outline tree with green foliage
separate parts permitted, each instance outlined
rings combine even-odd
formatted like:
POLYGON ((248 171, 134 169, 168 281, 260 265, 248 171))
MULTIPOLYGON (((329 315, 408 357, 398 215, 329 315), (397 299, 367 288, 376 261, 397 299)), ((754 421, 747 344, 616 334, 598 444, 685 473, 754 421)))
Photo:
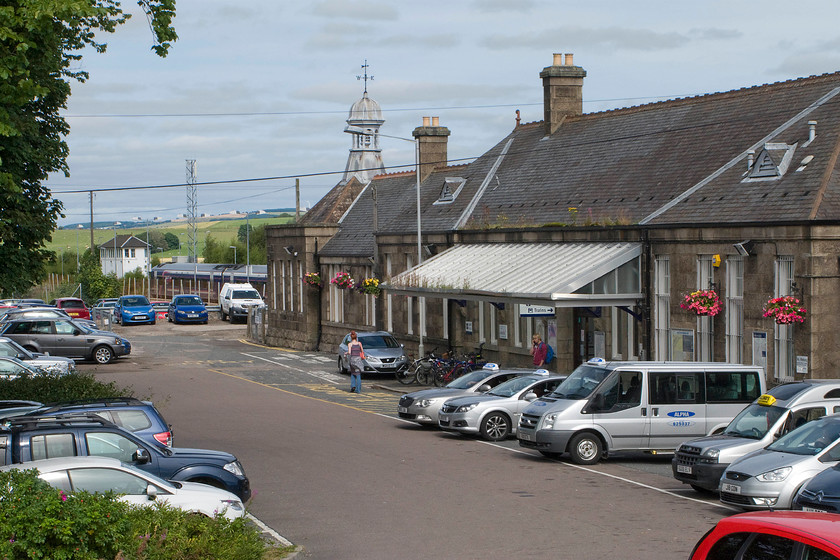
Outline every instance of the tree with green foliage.
POLYGON ((236 246, 235 256, 238 264, 245 264, 248 259, 248 254, 250 250, 250 264, 267 264, 265 225, 251 228, 247 246, 245 239, 240 239, 240 235, 245 232, 245 226, 241 226, 236 238, 227 243, 220 242, 208 235, 205 240, 205 244, 202 254, 206 263, 234 263, 234 251, 230 246, 236 246))
POLYGON ((85 301, 89 303, 93 303, 102 298, 113 297, 119 297, 121 294, 122 283, 113 272, 105 276, 102 272, 99 256, 98 246, 94 251, 86 250, 80 261, 80 271, 77 278, 82 287, 82 291, 85 301))
POLYGON ((180 241, 178 236, 171 232, 166 232, 164 235, 164 240, 169 250, 179 249, 180 241))
MULTIPOLYGON (((42 184, 52 172, 70 173, 67 163, 68 147, 64 139, 70 131, 69 126, 59 112, 66 108, 72 80, 85 81, 88 76, 81 68, 81 50, 89 46, 97 52, 105 52, 106 44, 97 40, 96 33, 111 33, 131 16, 122 10, 121 0, 5 0, 0 7, 0 263, 0 297, 22 293, 46 276, 46 264, 55 257, 46 247, 62 211, 62 206, 42 184)), ((138 4, 147 16, 155 39, 154 52, 161 57, 166 56, 171 43, 178 38, 171 23, 175 15, 175 0, 139 0, 138 4)))

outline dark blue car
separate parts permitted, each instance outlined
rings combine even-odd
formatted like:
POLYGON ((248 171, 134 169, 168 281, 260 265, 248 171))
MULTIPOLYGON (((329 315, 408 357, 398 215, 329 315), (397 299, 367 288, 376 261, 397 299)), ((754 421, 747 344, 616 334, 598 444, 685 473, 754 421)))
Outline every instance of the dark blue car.
POLYGON ((114 315, 115 321, 124 325, 137 324, 150 324, 154 325, 156 321, 156 313, 148 299, 142 295, 124 295, 119 298, 114 309, 114 315))
POLYGON ((186 294, 181 294, 173 297, 168 307, 167 314, 168 321, 178 323, 194 322, 208 324, 208 313, 204 304, 198 295, 186 294))

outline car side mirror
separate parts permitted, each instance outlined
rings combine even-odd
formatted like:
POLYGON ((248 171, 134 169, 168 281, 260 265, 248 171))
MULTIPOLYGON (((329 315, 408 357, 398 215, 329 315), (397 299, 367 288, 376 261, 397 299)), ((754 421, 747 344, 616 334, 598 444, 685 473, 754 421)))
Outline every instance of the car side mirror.
POLYGON ((491 390, 492 387, 488 384, 484 384, 480 386, 477 391, 481 393, 487 392, 487 391, 491 390))
POLYGON ((147 498, 151 501, 152 501, 156 500, 157 494, 157 489, 154 485, 150 484, 146 486, 146 492, 147 498))
POLYGON ((144 464, 150 462, 151 458, 148 451, 146 449, 138 448, 132 455, 132 461, 138 464, 144 464))
POLYGON ((82 332, 78 330, 74 330, 74 331, 73 335, 75 336, 79 336, 81 333, 82 332))
POLYGON ((538 398, 535 392, 531 391, 529 391, 524 395, 523 399, 530 402, 538 398))

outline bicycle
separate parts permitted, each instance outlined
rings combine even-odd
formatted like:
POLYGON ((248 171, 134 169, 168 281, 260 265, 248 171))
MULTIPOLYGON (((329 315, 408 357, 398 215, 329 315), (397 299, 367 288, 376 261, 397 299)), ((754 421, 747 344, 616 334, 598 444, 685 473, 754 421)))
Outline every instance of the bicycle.
POLYGON ((435 385, 440 387, 453 381, 462 375, 483 367, 485 363, 481 357, 481 353, 483 349, 484 343, 480 343, 478 349, 465 356, 460 360, 455 359, 451 361, 443 367, 436 368, 433 380, 435 385))

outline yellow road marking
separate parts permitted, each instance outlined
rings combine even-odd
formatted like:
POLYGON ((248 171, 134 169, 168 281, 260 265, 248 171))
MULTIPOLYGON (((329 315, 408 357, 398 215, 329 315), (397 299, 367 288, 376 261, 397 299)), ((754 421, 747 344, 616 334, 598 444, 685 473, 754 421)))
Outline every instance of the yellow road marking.
MULTIPOLYGON (((278 387, 222 371, 208 368, 209 371, 232 378, 244 381, 264 387, 296 396, 328 404, 332 404, 359 411, 372 414, 381 415, 380 411, 373 411, 348 404, 328 400, 303 394, 278 387)), ((341 393, 341 390, 328 391, 333 386, 325 385, 313 385, 319 389, 335 394, 341 393)), ((357 400, 364 399, 365 392, 358 395, 354 394, 352 398, 357 400)), ((387 395, 390 396, 390 393, 378 392, 373 394, 387 395)), ((343 393, 349 395, 349 393, 345 392, 343 393)), ((303 385, 294 385, 297 386, 305 386, 303 385)))

